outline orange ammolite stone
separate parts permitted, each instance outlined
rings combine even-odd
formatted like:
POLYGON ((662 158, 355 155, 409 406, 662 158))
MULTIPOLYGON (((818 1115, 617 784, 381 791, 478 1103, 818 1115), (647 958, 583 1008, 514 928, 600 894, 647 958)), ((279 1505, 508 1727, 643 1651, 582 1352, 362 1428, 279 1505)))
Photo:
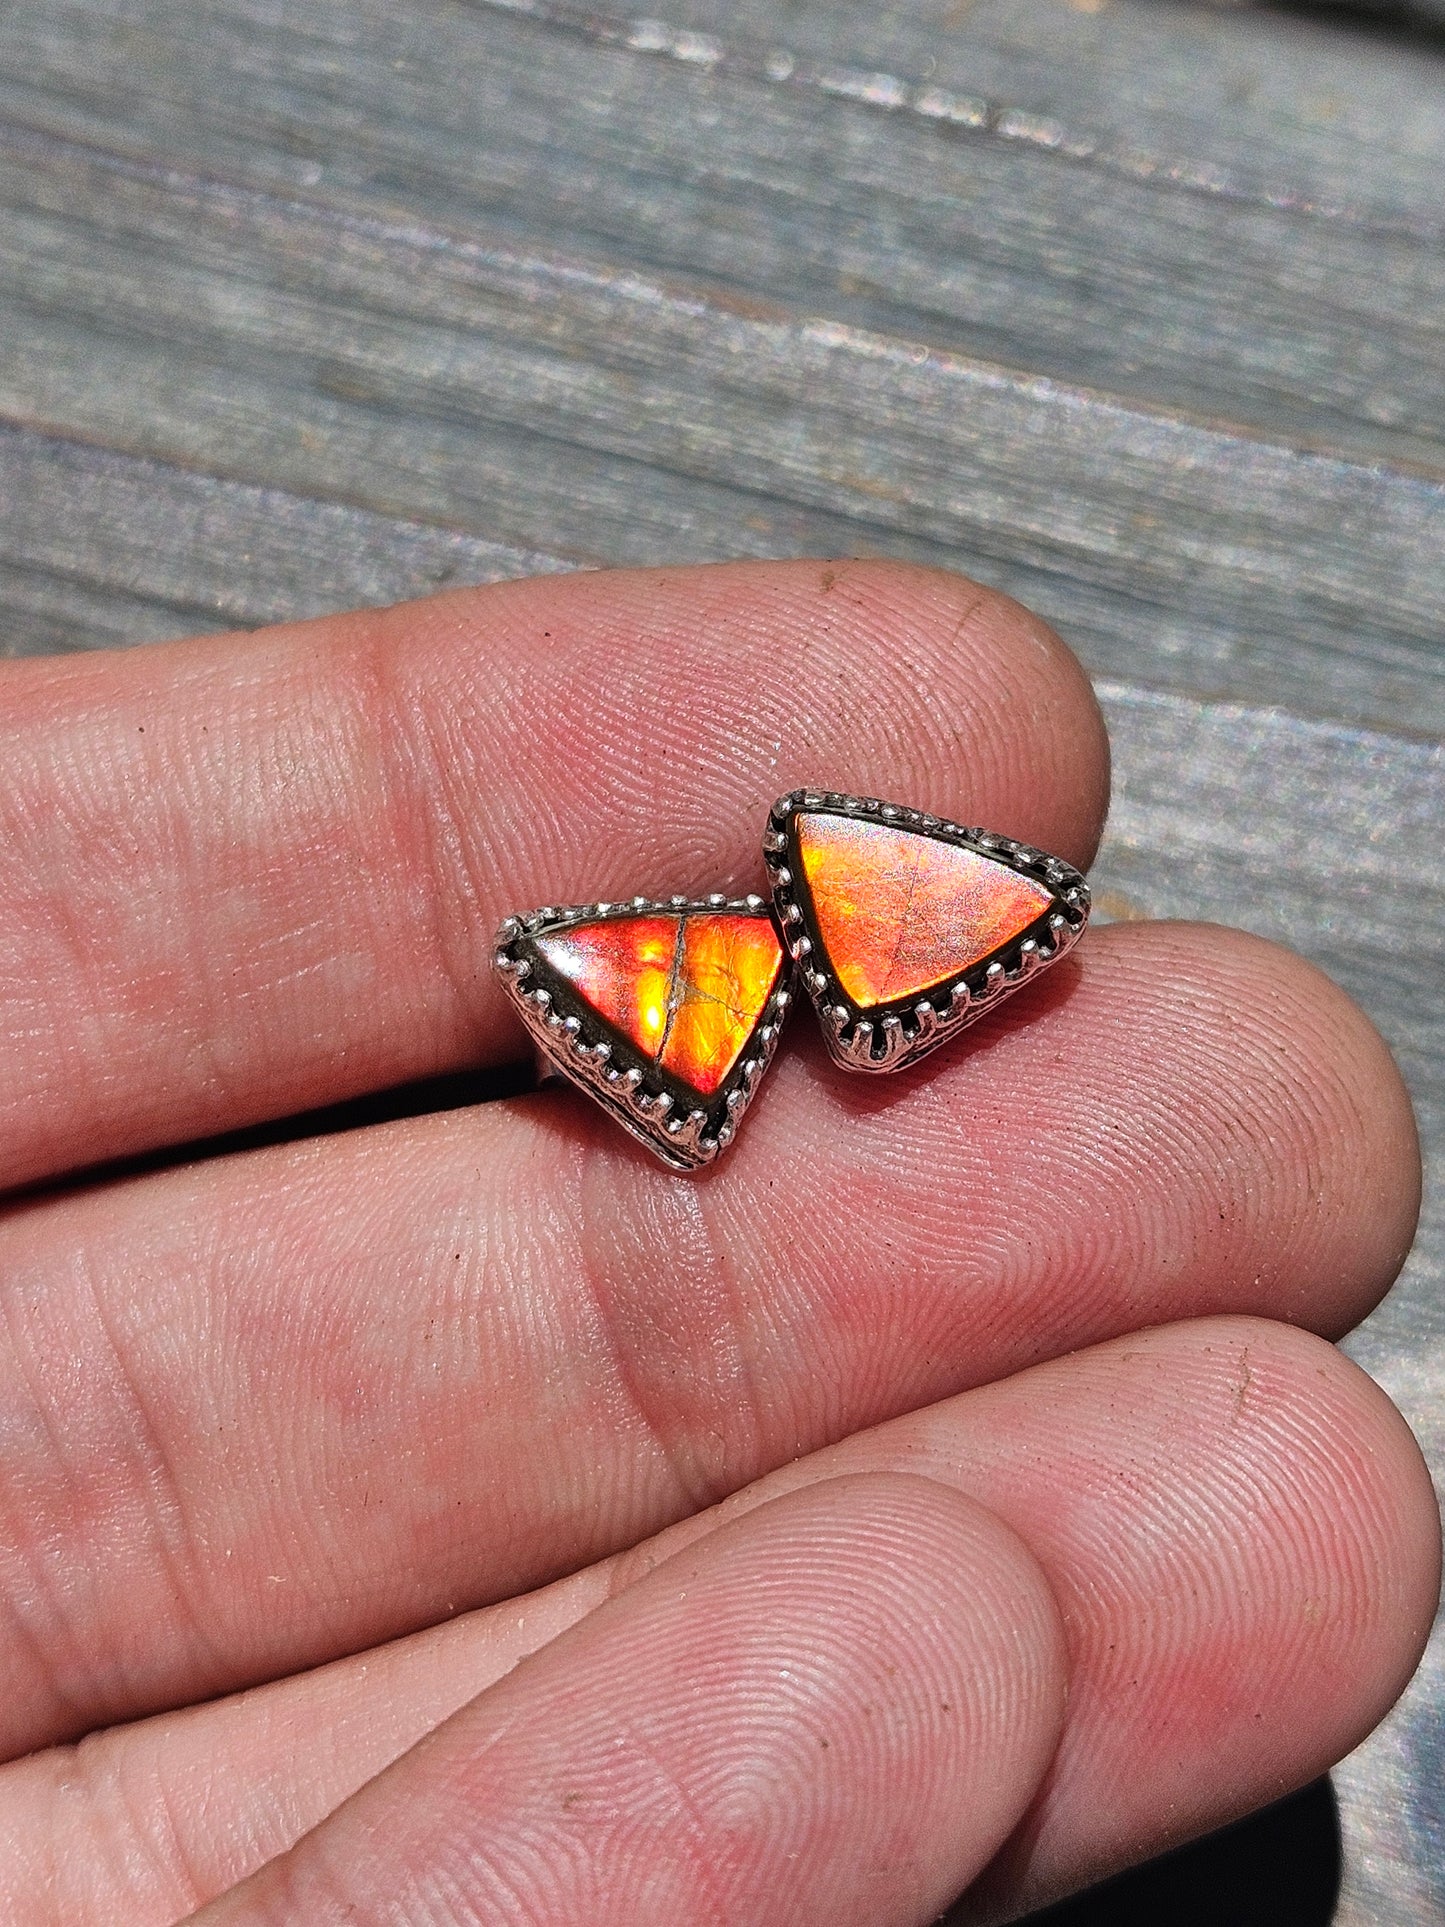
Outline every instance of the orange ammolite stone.
POLYGON ((536 938, 536 947, 549 964, 645 1056, 705 1096, 712 1095, 733 1068, 776 986, 784 957, 773 926, 767 917, 725 912, 609 918, 536 938))
POLYGON ((797 818, 796 833, 800 860, 829 964, 848 996, 863 1009, 918 995, 962 973, 1028 927, 1053 901, 1046 887, 987 857, 885 823, 808 813, 797 818))

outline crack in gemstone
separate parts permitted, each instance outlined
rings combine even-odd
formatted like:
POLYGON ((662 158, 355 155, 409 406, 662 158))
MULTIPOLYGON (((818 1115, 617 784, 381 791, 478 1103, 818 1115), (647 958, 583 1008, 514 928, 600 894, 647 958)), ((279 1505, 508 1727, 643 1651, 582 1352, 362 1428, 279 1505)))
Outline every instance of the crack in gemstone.
POLYGON ((704 1096, 710 1096, 733 1069, 763 1012, 783 966, 782 950, 769 917, 735 912, 704 912, 603 919, 537 937, 539 954, 611 1025, 650 1060, 704 1096))

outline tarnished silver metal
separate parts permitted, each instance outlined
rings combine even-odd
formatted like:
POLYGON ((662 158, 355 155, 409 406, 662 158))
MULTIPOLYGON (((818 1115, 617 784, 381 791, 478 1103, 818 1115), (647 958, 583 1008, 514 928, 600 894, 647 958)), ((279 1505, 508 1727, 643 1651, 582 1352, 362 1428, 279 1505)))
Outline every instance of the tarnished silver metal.
POLYGON ((649 915, 673 916, 725 912, 773 920, 766 901, 756 894, 733 899, 720 894, 701 899, 676 896, 661 900, 642 897, 561 908, 549 907, 503 920, 495 936, 493 966, 533 1039, 540 1080, 559 1075, 583 1090, 672 1169, 691 1171, 708 1165, 730 1144, 774 1053, 792 997, 793 967, 785 944, 780 977, 736 1063, 705 1101, 683 1081, 665 1071, 604 1020, 537 950, 535 939, 593 922, 649 915))
POLYGON ((907 1067, 947 1041, 1065 954, 1083 932, 1090 913, 1090 892, 1082 874, 1063 860, 993 832, 964 826, 912 808, 840 792, 797 789, 779 798, 772 808, 762 844, 780 929, 820 1018, 829 1052, 837 1062, 855 1071, 878 1075, 907 1067), (810 813, 829 814, 915 832, 993 860, 1043 885, 1054 899, 1036 921, 999 948, 924 994, 864 1009, 849 996, 831 966, 799 857, 796 820, 810 813))

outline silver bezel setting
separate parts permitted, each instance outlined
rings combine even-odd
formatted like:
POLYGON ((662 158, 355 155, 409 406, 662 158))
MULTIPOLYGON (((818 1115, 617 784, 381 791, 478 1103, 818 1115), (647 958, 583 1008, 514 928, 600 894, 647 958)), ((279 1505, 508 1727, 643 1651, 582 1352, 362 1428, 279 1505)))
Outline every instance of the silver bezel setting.
POLYGON ((666 1072, 605 1021, 536 949, 535 938, 587 923, 652 915, 673 916, 719 912, 762 916, 777 926, 765 898, 754 894, 736 898, 717 894, 706 897, 634 898, 562 908, 549 907, 503 920, 494 942, 493 966, 543 1059, 562 1076, 588 1093, 625 1129, 674 1170, 693 1171, 708 1165, 729 1145, 774 1054, 792 996, 793 966, 785 942, 779 979, 739 1057, 714 1094, 701 1103, 691 1086, 666 1072))
POLYGON ((894 1072, 918 1061, 989 1011, 1071 949, 1088 923, 1091 896, 1083 875, 1061 859, 1001 835, 874 798, 821 790, 797 789, 778 799, 771 811, 762 846, 779 927, 817 1011, 831 1056, 846 1068, 869 1074, 894 1072), (866 1009, 853 1002, 831 969, 798 857, 795 821, 804 813, 824 813, 916 831, 1000 863, 1046 886, 1054 900, 1033 924, 953 979, 917 996, 866 1009))

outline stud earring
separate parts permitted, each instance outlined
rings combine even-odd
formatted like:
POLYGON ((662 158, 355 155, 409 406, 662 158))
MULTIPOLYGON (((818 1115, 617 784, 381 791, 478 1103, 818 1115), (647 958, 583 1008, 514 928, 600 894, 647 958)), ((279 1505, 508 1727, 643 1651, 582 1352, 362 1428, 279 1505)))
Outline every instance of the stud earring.
POLYGON ((999 835, 967 828, 911 808, 830 791, 794 790, 774 804, 762 844, 780 928, 820 1017, 830 1054, 844 1067, 868 1073, 891 1072, 915 1063, 1062 956, 1077 940, 1089 919, 1090 895, 1082 874, 1063 861, 999 835))
POLYGON ((681 897, 545 909, 503 921, 495 941, 494 966, 546 1064, 595 1098, 620 1124, 673 1168, 693 1171, 726 1149, 773 1055, 788 1005, 793 972, 769 907, 758 895, 737 899, 716 895, 700 900, 681 897))

